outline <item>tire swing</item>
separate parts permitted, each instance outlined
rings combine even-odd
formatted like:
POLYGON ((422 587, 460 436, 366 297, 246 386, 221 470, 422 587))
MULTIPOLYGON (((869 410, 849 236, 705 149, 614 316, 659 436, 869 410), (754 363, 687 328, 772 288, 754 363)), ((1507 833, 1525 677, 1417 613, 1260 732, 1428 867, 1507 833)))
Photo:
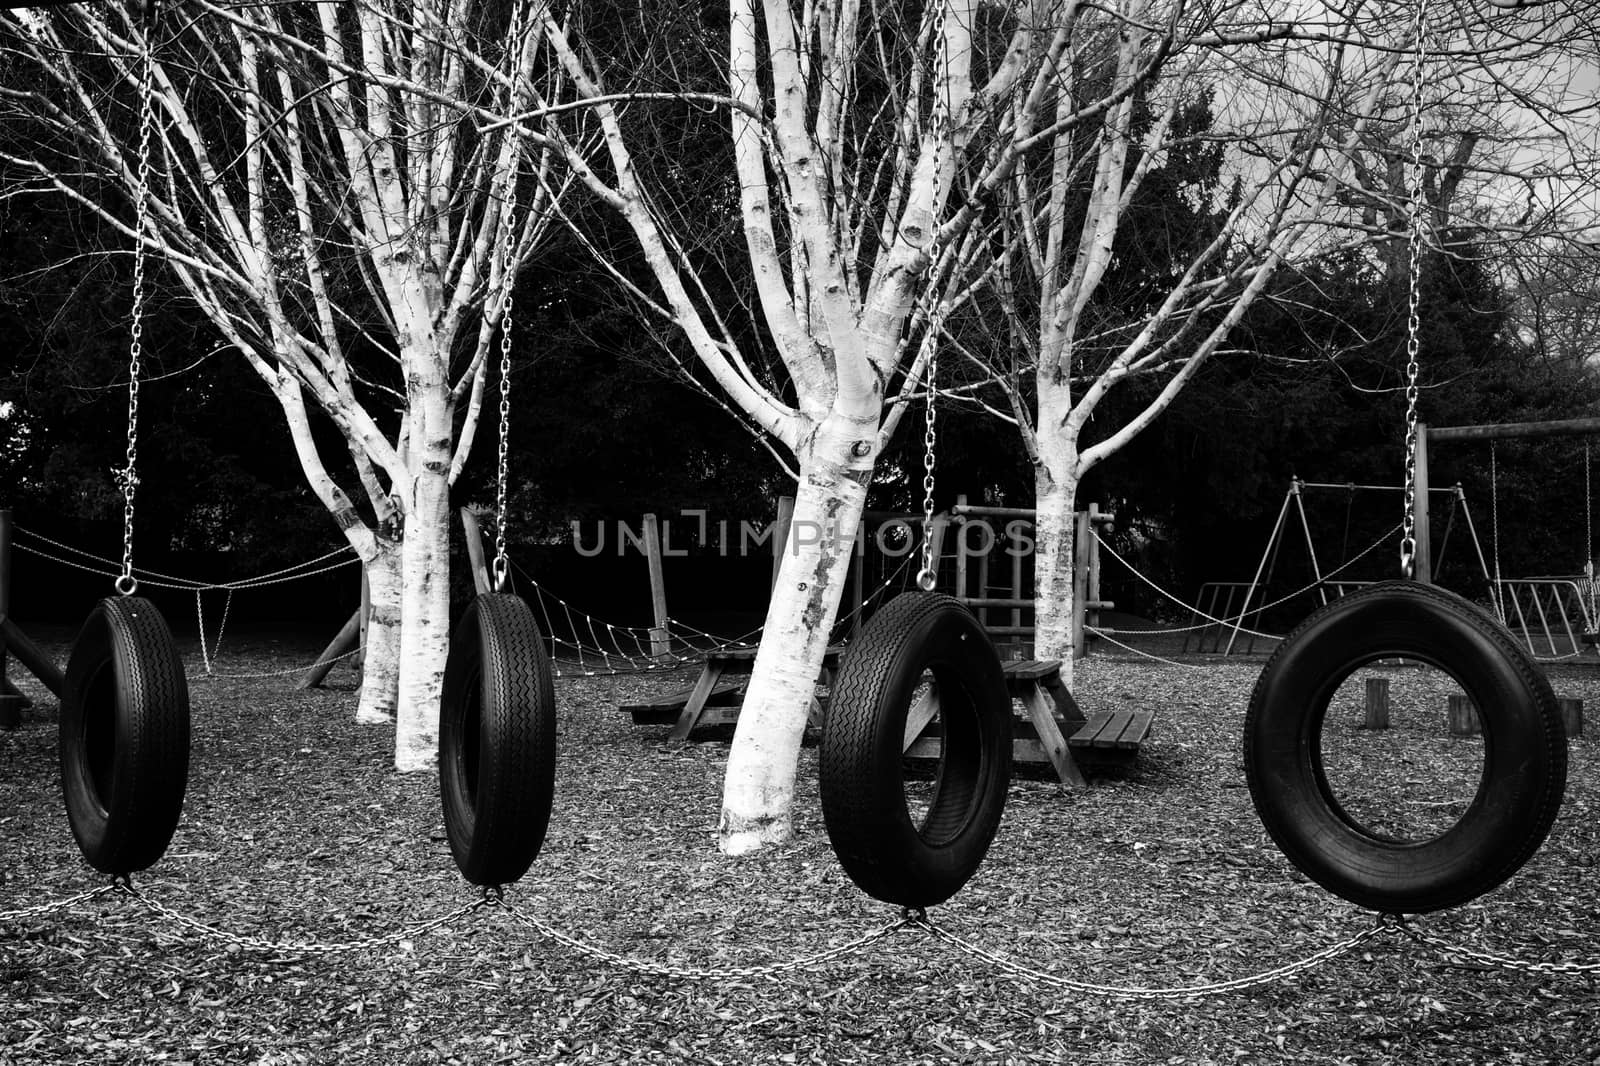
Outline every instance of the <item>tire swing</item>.
POLYGON ((113 585, 118 595, 98 601, 74 641, 65 675, 59 727, 59 754, 65 807, 71 831, 85 860, 98 871, 122 878, 153 865, 163 855, 177 827, 186 787, 190 741, 190 706, 185 674, 168 624, 150 600, 138 596, 131 560, 137 479, 137 435, 144 307, 145 231, 147 227, 151 129, 153 124, 152 57, 146 42, 142 55, 140 90, 140 140, 135 198, 136 220, 129 367, 126 467, 118 474, 124 507, 122 572, 113 585))
POLYGON ((493 591, 479 594, 453 628, 443 687, 440 742, 440 782, 447 838, 456 863, 469 882, 487 887, 511 884, 526 874, 544 841, 553 802, 556 741, 556 716, 552 666, 533 612, 523 599, 508 590, 507 519, 507 471, 513 291, 517 261, 515 241, 514 159, 504 187, 504 203, 500 220, 501 257, 500 316, 501 345, 497 485, 497 525, 493 591))
MULTIPOLYGON (((1505 882, 1535 853, 1550 829, 1562 801, 1567 763, 1566 735, 1551 688, 1535 662, 1489 615, 1463 597, 1413 580, 1416 550, 1414 506, 1416 491, 1420 244, 1420 189, 1414 184, 1411 204, 1405 485, 1401 553, 1403 580, 1380 583, 1324 606, 1294 630, 1269 660, 1254 688, 1247 713, 1243 750, 1248 784, 1257 813, 1279 848, 1306 876, 1354 904, 1387 913, 1424 913, 1465 903, 1505 882), (1344 810, 1331 789, 1323 761, 1321 731, 1332 695, 1354 671, 1375 661, 1401 657, 1425 663, 1453 677, 1475 705, 1483 726, 1484 767, 1477 791, 1461 818, 1436 838, 1405 842, 1370 830, 1344 810)), ((1419 132, 1425 7, 1419 3, 1412 117, 1419 132)), ((1421 183, 1420 131, 1412 144, 1414 182, 1421 183)))
MULTIPOLYGON (((842 865, 861 890, 887 903, 916 909, 935 905, 953 896, 977 871, 998 829, 1010 780, 1012 713, 999 656, 982 624, 956 599, 935 592, 936 568, 932 539, 935 448, 936 348, 927 369, 922 560, 917 589, 902 593, 875 614, 843 655, 826 716, 819 752, 820 793, 827 834, 842 865), (913 707, 925 714, 934 700, 942 727, 941 750, 925 812, 914 818, 907 801, 903 752, 916 737, 906 735, 913 707)), ((937 319, 928 326, 936 336, 937 319)))

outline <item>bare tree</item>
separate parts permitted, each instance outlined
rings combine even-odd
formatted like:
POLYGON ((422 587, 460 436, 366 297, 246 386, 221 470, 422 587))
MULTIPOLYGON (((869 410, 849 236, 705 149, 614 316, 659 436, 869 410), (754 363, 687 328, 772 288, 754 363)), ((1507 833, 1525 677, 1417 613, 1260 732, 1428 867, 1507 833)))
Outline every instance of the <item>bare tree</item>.
MULTIPOLYGON (((1290 22, 1238 4, 1222 12, 1152 0, 1125 0, 1079 11, 1073 51, 1050 90, 1057 114, 1072 114, 1109 84, 1130 85, 1160 61, 1161 73, 1105 114, 1094 137, 1064 133, 1023 158, 1015 171, 1014 212, 996 234, 994 283, 1019 355, 993 370, 1004 399, 992 405, 1017 425, 1036 472, 1036 656, 1073 660, 1073 514, 1082 477, 1150 425, 1221 346, 1282 265, 1363 246, 1389 262, 1393 277, 1404 277, 1412 168, 1411 53, 1415 5, 1380 4, 1304 5, 1290 22), (1160 288, 1135 308, 1107 307, 1104 287, 1119 258, 1118 236, 1149 175, 1175 152, 1200 140, 1226 158, 1211 204, 1219 223, 1199 251, 1155 274, 1160 288), (1101 417, 1108 398, 1136 383, 1146 398, 1116 425, 1101 417), (1176 119, 1198 99, 1215 101, 1210 123, 1189 131, 1176 119)), ((1551 10, 1518 23, 1462 5, 1438 4, 1429 17, 1424 72, 1425 224, 1436 236, 1448 229, 1459 201, 1471 200, 1485 215, 1478 223, 1509 239, 1548 230, 1576 186, 1593 189, 1594 161, 1577 152, 1514 172, 1513 159, 1537 140, 1519 121, 1553 125, 1566 86, 1550 78, 1553 55, 1572 60, 1584 37, 1551 10), (1489 202, 1512 175, 1530 195, 1541 183, 1561 190, 1558 198, 1509 218, 1489 202)), ((1573 146, 1572 122, 1593 122, 1592 106, 1560 119, 1573 146)))
POLYGON ((551 215, 550 153, 537 131, 504 118, 557 98, 561 79, 545 66, 540 35, 519 32, 543 16, 534 3, 354 2, 229 6, 199 1, 147 24, 109 5, 0 13, 6 118, 15 129, 5 161, 14 179, 7 196, 67 196, 146 249, 273 391, 310 486, 363 561, 371 588, 372 611, 358 719, 396 722, 396 767, 409 771, 432 765, 449 622, 447 493, 473 444, 501 306, 492 297, 536 251, 551 215), (140 88, 147 48, 154 119, 148 226, 135 233, 128 205, 137 186, 140 88), (314 432, 313 410, 337 428, 336 436, 314 432), (498 237, 507 210, 517 211, 504 242, 498 237))
POLYGON ((680 329, 705 372, 738 410, 793 457, 799 482, 793 523, 726 773, 719 844, 736 854, 788 837, 795 770, 806 710, 843 589, 850 551, 877 458, 910 398, 919 392, 939 320, 978 278, 979 219, 1023 154, 1051 135, 1094 120, 1126 99, 1140 78, 1112 86, 1075 114, 1044 112, 1053 69, 1068 51, 1078 0, 1035 0, 1010 7, 950 0, 910 6, 731 0, 725 93, 702 94, 696 103, 723 107, 736 182, 724 202, 689 211, 673 202, 665 181, 649 184, 635 158, 640 95, 601 77, 615 62, 583 37, 584 26, 547 16, 544 31, 589 110, 570 119, 567 162, 587 187, 627 223, 648 270, 647 281, 632 277, 617 259, 613 269, 680 329), (726 308, 711 305, 690 226, 721 209, 737 211, 751 280, 748 306, 775 353, 770 374, 726 308), (604 150, 588 156, 579 135, 598 128, 604 150))

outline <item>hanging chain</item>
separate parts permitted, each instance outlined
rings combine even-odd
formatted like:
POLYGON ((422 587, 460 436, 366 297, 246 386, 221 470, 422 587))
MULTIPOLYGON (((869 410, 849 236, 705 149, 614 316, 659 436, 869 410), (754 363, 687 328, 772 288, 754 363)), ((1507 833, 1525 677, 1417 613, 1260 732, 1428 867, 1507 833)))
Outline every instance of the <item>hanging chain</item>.
POLYGON ((139 86, 140 123, 134 203, 135 211, 135 241, 129 357, 129 384, 125 467, 117 477, 124 499, 124 529, 121 574, 113 585, 119 594, 131 596, 137 589, 132 560, 137 474, 137 437, 145 294, 146 253, 144 243, 149 214, 148 197, 153 116, 153 58, 148 39, 143 37, 139 86))
POLYGON ((936 413, 939 336, 942 329, 942 302, 938 294, 939 268, 935 241, 941 209, 940 148, 949 116, 947 110, 940 111, 938 82, 940 69, 939 56, 944 53, 945 0, 934 0, 937 4, 932 29, 932 130, 933 134, 929 228, 925 244, 927 255, 924 278, 930 302, 927 330, 929 353, 924 374, 926 397, 925 401, 923 502, 921 568, 917 576, 917 584, 922 590, 931 592, 936 588, 938 560, 935 556, 934 531, 934 503, 937 438, 936 413))
POLYGON ((1382 915, 1376 924, 1298 960, 1247 976, 1195 985, 1144 988, 1101 984, 1077 980, 1040 970, 997 954, 961 938, 923 917, 915 922, 936 938, 1015 977, 1080 993, 1113 999, 1151 1002, 1188 1000, 1248 990, 1285 980, 1346 955, 1372 940, 1393 934, 1398 927, 1396 920, 1382 915))
POLYGON ((1600 962, 1561 961, 1557 962, 1535 962, 1497 955, 1455 944, 1439 936, 1416 929, 1402 922, 1400 929, 1408 937, 1414 941, 1434 948, 1452 962, 1469 963, 1500 970, 1537 974, 1577 975, 1592 975, 1600 972, 1600 962))
POLYGON ((1412 110, 1411 179, 1408 233, 1409 246, 1406 390, 1406 410, 1404 509, 1401 549, 1402 576, 1408 580, 1414 577, 1417 546, 1415 530, 1416 484, 1418 445, 1418 420, 1420 332, 1420 302, 1423 176, 1422 94, 1425 59, 1426 0, 1418 0, 1414 30, 1415 40, 1411 98, 1412 110))
POLYGON ((1592 520, 1591 454, 1591 444, 1586 438, 1584 467, 1585 481, 1585 512, 1586 532, 1584 544, 1585 560, 1584 573, 1592 584, 1595 578, 1592 520))
POLYGON ((502 273, 500 299, 500 380, 498 410, 498 424, 495 557, 492 566, 495 591, 502 591, 508 586, 509 562, 507 545, 508 508, 507 504, 512 335, 514 302, 514 289, 517 259, 515 235, 515 159, 506 177, 501 215, 501 235, 502 273))
POLYGON ((0 911, 0 923, 18 922, 68 909, 85 902, 116 890, 117 885, 106 885, 52 902, 10 911, 0 911))
POLYGON ((219 655, 221 643, 230 612, 233 588, 226 589, 226 596, 216 639, 208 648, 207 630, 203 606, 203 589, 196 587, 195 594, 198 632, 205 673, 210 676, 213 672, 214 659, 219 655))

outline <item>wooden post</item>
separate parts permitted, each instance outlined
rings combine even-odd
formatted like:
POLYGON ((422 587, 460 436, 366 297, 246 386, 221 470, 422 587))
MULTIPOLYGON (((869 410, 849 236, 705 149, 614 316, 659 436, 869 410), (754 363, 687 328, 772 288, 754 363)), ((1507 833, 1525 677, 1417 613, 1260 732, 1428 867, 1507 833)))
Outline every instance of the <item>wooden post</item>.
MULTIPOLYGON (((968 597, 968 580, 966 523, 958 522, 956 527, 957 531, 957 546, 955 594, 958 598, 968 597)), ((954 513, 961 516, 967 504, 967 496, 959 493, 954 513)))
POLYGON ((657 515, 653 513, 643 515, 643 528, 649 576, 654 624, 651 630, 652 655, 659 660, 670 655, 670 641, 668 631, 668 619, 661 540, 657 515))
POLYGON ((852 546, 854 554, 852 562, 852 610, 851 637, 852 641, 859 636, 864 623, 865 608, 864 604, 865 596, 865 558, 868 550, 866 521, 863 515, 855 542, 852 546))
POLYGON ((940 569, 940 563, 944 553, 944 542, 950 521, 950 514, 942 513, 934 517, 930 534, 932 568, 936 578, 940 569))
POLYGON ((1365 717, 1362 728, 1373 730, 1389 729, 1390 725, 1390 683, 1388 678, 1368 677, 1365 682, 1365 717))
POLYGON ((1428 446, 1429 432, 1425 423, 1418 422, 1416 429, 1416 448, 1414 514, 1414 532, 1416 544, 1414 566, 1414 579, 1423 584, 1432 583, 1432 567, 1429 498, 1428 446))
MULTIPOLYGON (((977 598, 986 599, 991 597, 989 569, 990 553, 986 551, 978 556, 978 587, 977 598)), ((980 624, 986 628, 990 626, 989 609, 985 606, 980 606, 978 610, 980 624)))
POLYGON ((1578 698, 1558 698, 1558 703, 1567 737, 1576 737, 1583 735, 1583 700, 1578 698))
POLYGON ((1073 595, 1071 633, 1074 660, 1087 657, 1087 645, 1085 637, 1086 608, 1089 588, 1086 544, 1091 534, 1091 528, 1088 512, 1077 512, 1074 516, 1073 595))
POLYGON ((319 686, 336 664, 339 657, 359 646, 361 628, 364 611, 359 607, 346 621, 332 641, 317 657, 313 664, 301 676, 295 686, 300 689, 309 689, 319 686))
POLYGON ((1088 557, 1088 582, 1086 610, 1085 616, 1088 625, 1097 627, 1101 624, 1099 616, 1099 605, 1102 600, 1101 579, 1101 562, 1099 533, 1106 518, 1099 510, 1098 503, 1090 503, 1088 509, 1088 527, 1090 535, 1087 547, 1088 557))
POLYGON ((360 661, 359 666, 364 675, 365 667, 365 660, 368 647, 368 634, 371 611, 370 589, 368 574, 363 563, 361 579, 361 589, 359 609, 359 642, 357 646, 360 650, 360 661))
MULTIPOLYGON (((1020 552, 1008 552, 1011 558, 1011 595, 1013 599, 1021 601, 1023 593, 1023 573, 1022 558, 1020 552)), ((1022 607, 1014 606, 1011 612, 1011 623, 1014 628, 1022 628, 1022 607)), ((997 545, 1001 542, 997 536, 995 540, 997 545)))
POLYGON ((480 595, 492 591, 492 583, 489 573, 482 538, 481 529, 475 514, 470 508, 464 506, 460 509, 460 513, 475 591, 480 595))
POLYGON ((1474 736, 1481 733, 1481 724, 1476 709, 1465 694, 1451 694, 1448 698, 1448 724, 1450 736, 1474 736))
POLYGON ((792 523, 795 501, 793 497, 785 496, 779 499, 776 517, 774 522, 772 539, 773 553, 772 586, 776 585, 780 569, 787 546, 787 541, 792 523))
MULTIPOLYGON (((6 691, 0 691, 0 729, 13 730, 20 726, 23 698, 20 694, 14 695, 6 677, 6 646, 4 640, 0 638, 0 688, 6 691)), ((8 617, 10 590, 10 546, 12 522, 12 512, 8 509, 0 509, 0 620, 8 617)))

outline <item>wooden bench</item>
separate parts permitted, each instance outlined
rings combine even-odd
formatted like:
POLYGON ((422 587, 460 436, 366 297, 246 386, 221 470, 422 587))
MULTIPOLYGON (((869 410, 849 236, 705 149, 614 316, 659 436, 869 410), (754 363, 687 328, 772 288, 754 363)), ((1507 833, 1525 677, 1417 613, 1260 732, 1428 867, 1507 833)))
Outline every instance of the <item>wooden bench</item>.
MULTIPOLYGON (((618 710, 630 714, 635 725, 664 725, 676 722, 695 690, 694 685, 658 697, 620 706, 618 710)), ((742 682, 727 680, 718 683, 706 697, 705 702, 707 708, 724 707, 738 702, 743 690, 742 682)))
MULTIPOLYGON (((1004 663, 1006 685, 1013 699, 1022 702, 1026 713, 1014 726, 1012 757, 1015 762, 1051 765, 1062 783, 1072 788, 1086 785, 1078 761, 1105 763, 1130 762, 1151 728, 1153 712, 1128 710, 1101 712, 1086 718, 1061 679, 1059 660, 1024 660, 1004 663)), ((936 730, 927 729, 937 711, 936 700, 925 698, 908 715, 904 754, 913 757, 938 758, 940 741, 936 730)))
MULTIPOLYGON (((742 703, 743 677, 752 673, 757 649, 751 647, 717 650, 707 655, 696 683, 691 688, 650 701, 624 706, 623 710, 632 713, 636 724, 675 723, 667 738, 669 744, 682 744, 698 729, 737 723, 742 703)), ((818 684, 831 689, 842 647, 832 645, 826 650, 818 684)), ((809 717, 811 725, 820 726, 823 707, 813 692, 809 717)))

